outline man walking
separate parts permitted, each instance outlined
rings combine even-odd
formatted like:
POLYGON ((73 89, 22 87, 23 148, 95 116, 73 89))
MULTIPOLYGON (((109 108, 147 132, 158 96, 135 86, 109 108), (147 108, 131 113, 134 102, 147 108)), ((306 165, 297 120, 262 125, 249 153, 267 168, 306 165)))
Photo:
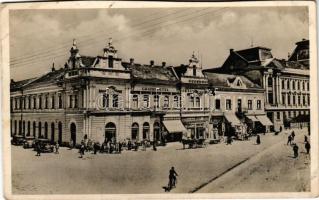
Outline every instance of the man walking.
POLYGON ((84 143, 81 143, 80 150, 80 158, 83 158, 84 153, 85 149, 84 143))
POLYGON ((298 156, 298 152, 299 146, 298 148, 297 144, 294 144, 293 146, 294 158, 297 158, 298 156))
POLYGON ((295 134, 295 132, 293 130, 291 134, 292 140, 294 140, 295 134))
POLYGON ((38 141, 36 145, 36 149, 37 153, 36 156, 40 156, 41 152, 41 148, 39 143, 38 141))
POLYGON ((56 152, 54 153, 59 154, 59 143, 57 141, 55 145, 56 152))
POLYGON ((287 145, 290 144, 291 145, 292 140, 292 136, 290 135, 289 134, 288 139, 287 145))
POLYGON ((257 135, 256 144, 259 145, 260 145, 261 141, 260 139, 260 135, 257 135))
POLYGON ((310 151, 310 144, 307 140, 305 146, 305 148, 308 155, 310 151))

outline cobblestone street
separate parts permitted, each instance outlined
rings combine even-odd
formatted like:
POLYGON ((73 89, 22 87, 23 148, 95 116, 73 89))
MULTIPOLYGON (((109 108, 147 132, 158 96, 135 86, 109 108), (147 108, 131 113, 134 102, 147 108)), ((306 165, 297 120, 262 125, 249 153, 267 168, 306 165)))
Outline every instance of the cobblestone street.
MULTIPOLYGON (((207 146, 206 148, 190 149, 182 150, 182 143, 170 143, 165 147, 159 147, 156 152, 150 149, 146 151, 131 152, 125 151, 121 154, 86 154, 82 160, 76 150, 60 149, 60 154, 42 154, 40 158, 35 156, 35 152, 30 149, 26 150, 21 147, 12 146, 12 186, 14 194, 95 194, 100 193, 104 194, 115 193, 164 193, 163 186, 167 185, 168 179, 168 171, 173 165, 179 175, 177 186, 171 192, 183 193, 194 192, 235 192, 244 190, 256 192, 260 191, 265 192, 264 183, 271 185, 266 191, 302 191, 309 190, 309 166, 310 161, 305 158, 305 154, 300 153, 300 158, 296 160, 287 156, 292 156, 292 148, 286 145, 288 133, 285 131, 276 136, 272 133, 261 135, 261 145, 255 145, 255 136, 248 141, 235 141, 231 146, 223 143, 207 146), (213 181, 212 180, 244 160, 248 160, 213 181), (298 181, 299 186, 284 184, 288 177, 290 177, 289 184, 298 181), (266 176, 268 170, 272 170, 272 178, 266 176), (285 170, 285 175, 281 176, 283 170, 285 170), (255 176, 249 176, 249 172, 255 176), (272 163, 267 162, 271 159, 272 163)), ((303 137, 307 129, 301 130, 296 130, 296 136, 300 152, 304 152, 303 137)))

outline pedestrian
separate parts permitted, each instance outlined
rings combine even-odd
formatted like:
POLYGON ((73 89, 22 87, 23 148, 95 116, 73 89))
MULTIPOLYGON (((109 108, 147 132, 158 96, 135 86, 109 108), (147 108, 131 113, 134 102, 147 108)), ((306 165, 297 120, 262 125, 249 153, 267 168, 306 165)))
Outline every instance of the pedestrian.
POLYGON ((157 151, 156 145, 156 141, 153 141, 153 150, 156 151, 157 151))
POLYGON ((55 144, 55 149, 56 149, 55 153, 58 154, 59 154, 59 143, 57 141, 55 144))
POLYGON ((120 154, 122 150, 122 143, 120 141, 118 145, 119 149, 118 148, 119 152, 120 154))
POLYGON ((80 150, 80 158, 83 158, 84 153, 85 149, 84 143, 81 143, 80 150))
POLYGON ((294 144, 293 146, 294 158, 297 158, 298 156, 298 152, 299 146, 298 148, 297 144, 294 144))
POLYGON ((169 181, 168 186, 171 190, 172 187, 176 187, 176 176, 178 176, 177 172, 175 171, 174 167, 171 167, 170 171, 169 172, 169 181))
POLYGON ((292 140, 294 140, 295 134, 294 130, 293 132, 292 130, 291 137, 292 135, 292 140))
POLYGON ((97 144, 96 141, 93 145, 93 150, 95 155, 97 152, 97 144))
POLYGON ((290 144, 291 146, 292 140, 292 136, 290 135, 289 134, 288 139, 287 145, 290 144))
POLYGON ((307 141, 305 145, 305 148, 308 155, 310 151, 310 143, 307 141))
POLYGON ((38 141, 36 145, 36 149, 37 153, 36 156, 41 156, 41 147, 39 142, 38 141))
POLYGON ((260 137, 260 135, 257 135, 256 143, 258 146, 261 142, 260 137))

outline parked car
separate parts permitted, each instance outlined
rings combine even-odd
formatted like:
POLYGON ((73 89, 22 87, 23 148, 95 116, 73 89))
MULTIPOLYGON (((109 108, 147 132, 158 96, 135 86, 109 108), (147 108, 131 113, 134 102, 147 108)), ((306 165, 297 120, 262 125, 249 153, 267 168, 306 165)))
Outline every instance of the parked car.
POLYGON ((23 145, 23 148, 26 148, 24 149, 29 148, 33 148, 35 144, 35 138, 31 136, 27 137, 25 137, 23 145))
POLYGON ((20 135, 15 135, 12 137, 11 144, 16 145, 23 145, 24 141, 24 136, 20 135))
POLYGON ((40 147, 40 151, 43 153, 52 153, 54 151, 54 147, 55 146, 51 145, 51 141, 48 139, 43 138, 39 138, 35 140, 34 147, 35 152, 38 149, 36 149, 39 143, 40 147))

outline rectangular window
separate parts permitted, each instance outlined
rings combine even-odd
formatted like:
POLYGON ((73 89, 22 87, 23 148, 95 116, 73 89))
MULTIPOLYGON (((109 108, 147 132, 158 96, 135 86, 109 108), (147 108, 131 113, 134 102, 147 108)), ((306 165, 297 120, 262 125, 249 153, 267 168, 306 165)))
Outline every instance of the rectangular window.
POLYGON ((14 100, 15 101, 15 105, 14 107, 16 110, 18 106, 18 102, 16 97, 14 100))
POLYGON ((23 102, 23 108, 26 109, 26 98, 24 97, 22 98, 23 102))
POLYGON ((149 106, 149 95, 144 95, 143 98, 143 104, 144 108, 148 108, 149 106))
POLYGON ((197 96, 195 99, 196 103, 195 101, 195 107, 198 108, 200 107, 200 97, 197 96))
POLYGON ((285 89, 285 82, 286 81, 282 80, 282 89, 285 89))
POLYGON ((252 110, 252 100, 248 100, 248 110, 252 110))
POLYGON ((78 95, 74 95, 74 108, 78 108, 78 95))
POLYGON ((308 81, 307 83, 307 91, 309 91, 310 90, 309 83, 308 81))
POLYGON ((69 108, 72 108, 73 96, 71 95, 69 95, 69 108))
POLYGON ((232 109, 231 106, 232 106, 231 103, 231 99, 226 99, 226 110, 231 110, 232 109))
POLYGON ((164 98, 164 102, 163 106, 164 108, 168 108, 169 106, 169 96, 165 96, 164 98))
POLYGON ((294 94, 293 96, 293 105, 297 104, 296 103, 296 99, 294 94))
POLYGON ((51 107, 53 110, 55 107, 55 96, 52 96, 51 107))
POLYGON ((178 96, 174 96, 174 108, 179 108, 179 97, 178 96))
POLYGON ((273 93, 271 92, 268 93, 268 98, 269 104, 273 104, 273 93))
POLYGON ((33 97, 33 109, 36 109, 37 107, 36 102, 37 104, 37 100, 36 97, 33 97))
POLYGON ((288 116, 290 119, 291 115, 291 111, 288 111, 288 116))
POLYGON ((195 101, 194 97, 191 93, 190 97, 190 101, 188 102, 190 102, 190 106, 188 107, 194 107, 195 101))
POLYGON ((261 110, 261 100, 257 100, 257 110, 261 110))
POLYGON ((109 94, 103 94, 102 104, 103 108, 108 108, 109 106, 109 94))
POLYGON ((297 89, 300 90, 300 83, 301 82, 297 81, 297 89))
POLYGON ((22 108, 23 104, 23 99, 21 98, 19 98, 19 104, 20 102, 19 108, 22 109, 23 107, 22 108))
POLYGON ((48 96, 45 96, 45 109, 48 109, 48 96))
POLYGON ((59 94, 58 99, 58 108, 61 109, 62 107, 62 96, 63 95, 59 94))
POLYGON ((286 99, 285 98, 285 94, 282 94, 282 104, 285 104, 286 99))
POLYGON ((310 104, 310 95, 307 95, 308 103, 309 106, 310 104))
POLYGON ((31 109, 31 106, 32 100, 30 95, 28 98, 28 109, 31 109))
POLYGON ((301 97, 302 96, 298 95, 298 105, 302 104, 301 103, 301 97))
POLYGON ((295 81, 292 81, 292 89, 295 90, 295 81))
POLYGON ((290 82, 291 81, 287 80, 287 89, 290 89, 290 82))
POLYGON ((306 105, 306 98, 304 94, 302 97, 303 101, 303 105, 306 105))
POLYGON ((42 96, 39 96, 39 109, 42 109, 42 96))
POLYGON ((221 108, 220 101, 220 99, 216 99, 215 102, 215 109, 218 110, 221 108))

